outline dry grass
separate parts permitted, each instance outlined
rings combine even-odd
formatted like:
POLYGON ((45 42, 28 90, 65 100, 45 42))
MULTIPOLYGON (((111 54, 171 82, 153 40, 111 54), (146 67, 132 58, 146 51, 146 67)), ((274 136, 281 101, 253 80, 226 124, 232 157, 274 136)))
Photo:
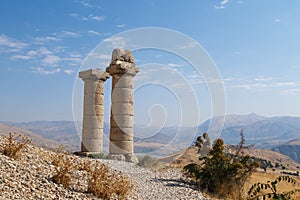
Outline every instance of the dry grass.
POLYGON ((96 196, 105 199, 111 199, 112 197, 116 197, 119 199, 125 199, 128 194, 129 194, 133 187, 132 183, 120 173, 112 172, 106 165, 96 162, 93 167, 89 169, 91 174, 91 177, 88 181, 88 192, 92 193, 96 196))
MULTIPOLYGON (((109 167, 99 162, 92 159, 81 159, 72 155, 68 155, 63 146, 59 146, 56 150, 56 152, 47 152, 42 150, 35 152, 37 157, 46 164, 55 166, 51 179, 57 184, 61 184, 66 188, 72 190, 92 193, 92 194, 103 199, 126 199, 132 190, 133 189, 133 185, 129 179, 124 176, 121 172, 112 171, 109 167)), ((29 138, 23 135, 16 135, 10 132, 8 136, 0 136, 1 141, 0 144, 0 149, 1 153, 14 159, 18 159, 22 158, 22 151, 31 141, 29 138)), ((27 150, 31 148, 25 148, 28 154, 27 150)))
POLYGON ((20 134, 16 136, 14 133, 11 132, 10 131, 8 136, 3 136, 3 140, 4 140, 2 147, 2 150, 3 154, 16 160, 20 159, 21 157, 21 153, 22 151, 31 141, 27 136, 23 135, 20 134))
MULTIPOLYGON (((266 173, 260 172, 256 172, 252 174, 252 175, 248 182, 247 182, 245 186, 245 190, 244 197, 247 197, 247 193, 253 184, 260 182, 261 183, 267 183, 268 181, 272 181, 274 180, 281 175, 280 173, 276 172, 270 172, 266 173)), ((296 189, 300 189, 300 178, 298 177, 290 176, 297 181, 297 183, 296 185, 290 184, 286 182, 281 182, 277 184, 277 189, 279 194, 280 193, 291 191, 296 189)), ((296 193, 293 197, 293 199, 300 199, 300 194, 298 193, 296 193)), ((267 192, 266 190, 265 192, 267 192)))
POLYGON ((109 199, 114 198, 121 199, 125 199, 127 195, 131 192, 133 186, 131 182, 119 172, 115 172, 110 170, 110 168, 105 165, 98 162, 94 162, 90 160, 81 160, 76 157, 68 155, 64 153, 58 153, 53 159, 52 163, 56 166, 54 175, 52 179, 55 183, 62 184, 64 187, 69 188, 76 187, 75 182, 80 179, 83 179, 87 181, 87 192, 92 194, 103 199, 109 199), (76 173, 76 171, 82 171, 82 173, 76 173))
POLYGON ((72 177, 71 175, 72 171, 76 170, 76 168, 74 164, 74 158, 65 156, 64 154, 56 154, 58 155, 54 158, 53 163, 56 167, 55 169, 55 173, 52 179, 55 183, 61 184, 66 188, 70 187, 70 186, 72 182, 72 177))

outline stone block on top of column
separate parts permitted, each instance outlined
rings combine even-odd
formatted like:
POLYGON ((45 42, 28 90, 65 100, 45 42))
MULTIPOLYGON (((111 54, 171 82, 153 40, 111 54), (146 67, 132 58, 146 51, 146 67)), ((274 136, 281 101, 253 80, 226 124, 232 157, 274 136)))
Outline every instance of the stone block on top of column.
POLYGON ((91 80, 92 81, 99 81, 97 80, 105 81, 110 77, 109 73, 105 72, 104 72, 100 69, 91 69, 87 70, 79 72, 79 77, 81 78, 85 81, 91 80))

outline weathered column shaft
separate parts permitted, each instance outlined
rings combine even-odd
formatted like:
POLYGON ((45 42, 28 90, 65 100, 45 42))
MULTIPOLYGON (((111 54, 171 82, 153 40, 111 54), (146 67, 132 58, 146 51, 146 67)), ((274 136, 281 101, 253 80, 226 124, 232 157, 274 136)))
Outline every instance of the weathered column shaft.
POLYGON ((102 70, 98 70, 90 69, 92 70, 87 70, 79 73, 79 77, 83 79, 84 83, 84 103, 83 120, 82 135, 81 152, 93 152, 98 153, 102 152, 103 140, 104 113, 104 81, 110 76, 105 72, 100 71, 102 70))
POLYGON ((131 52, 127 50, 115 49, 113 52, 111 64, 106 70, 112 77, 111 111, 110 124, 110 144, 109 149, 110 155, 116 159, 125 160, 131 162, 136 162, 136 159, 134 155, 134 146, 133 142, 134 128, 133 126, 134 122, 134 77, 139 71, 134 62, 131 52))
POLYGON ((112 92, 111 115, 110 123, 111 121, 110 140, 112 145, 110 147, 110 153, 115 154, 133 154, 134 151, 133 146, 133 132, 134 110, 133 99, 134 87, 133 80, 134 76, 132 74, 128 74, 124 73, 126 74, 121 74, 113 75, 112 92))

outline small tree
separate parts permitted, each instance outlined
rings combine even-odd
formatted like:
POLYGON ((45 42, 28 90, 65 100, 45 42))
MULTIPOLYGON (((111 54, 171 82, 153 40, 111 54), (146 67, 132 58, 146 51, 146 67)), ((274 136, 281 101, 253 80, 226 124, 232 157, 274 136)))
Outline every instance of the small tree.
POLYGON ((231 157, 225 153, 225 147, 223 139, 216 139, 211 150, 209 152, 207 156, 202 158, 200 157, 203 161, 202 165, 198 165, 193 163, 188 165, 183 168, 190 175, 194 177, 200 188, 208 191, 209 193, 216 194, 223 197, 230 197, 236 199, 241 199, 242 197, 243 189, 246 181, 254 170, 259 166, 256 162, 252 161, 249 155, 243 156, 238 156, 242 151, 242 149, 244 144, 243 135, 241 131, 242 140, 238 147, 235 156, 231 157))

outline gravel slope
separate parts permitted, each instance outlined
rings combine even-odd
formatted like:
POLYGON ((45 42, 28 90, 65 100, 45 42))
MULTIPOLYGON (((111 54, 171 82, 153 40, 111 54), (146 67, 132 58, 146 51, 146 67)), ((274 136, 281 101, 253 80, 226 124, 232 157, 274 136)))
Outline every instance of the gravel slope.
MULTIPOLYGON (((35 146, 28 146, 22 156, 22 160, 16 161, 0 153, 0 199, 84 199, 99 199, 88 193, 85 193, 86 183, 84 180, 76 180, 81 186, 79 187, 67 189, 61 185, 53 183, 51 180, 55 170, 52 160, 54 153, 35 146)), ((141 199, 139 200, 154 199, 160 200, 165 199, 188 199, 205 199, 199 192, 195 190, 193 185, 189 184, 182 175, 180 171, 176 169, 160 170, 153 170, 139 167, 131 163, 109 160, 99 160, 114 169, 122 172, 133 182, 134 186, 133 192, 128 199, 141 199)), ((90 158, 79 158, 78 161, 90 158)))

